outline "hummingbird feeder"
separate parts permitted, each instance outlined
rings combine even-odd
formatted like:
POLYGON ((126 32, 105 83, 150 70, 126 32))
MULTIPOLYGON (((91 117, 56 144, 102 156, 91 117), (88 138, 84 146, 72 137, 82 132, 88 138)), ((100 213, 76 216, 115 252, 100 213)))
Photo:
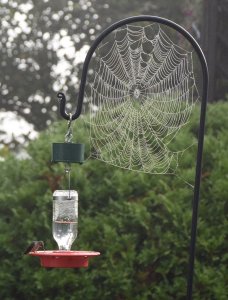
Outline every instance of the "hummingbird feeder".
POLYGON ((71 251, 71 247, 74 241, 77 237, 78 229, 78 195, 77 191, 71 189, 70 174, 71 176, 71 163, 77 163, 82 164, 84 160, 84 144, 77 144, 71 142, 73 136, 72 135, 71 123, 72 119, 70 115, 70 119, 68 122, 68 130, 65 136, 65 143, 52 143, 52 162, 56 163, 61 162, 65 163, 65 171, 68 176, 68 190, 56 190, 53 194, 53 217, 52 228, 53 236, 58 245, 59 250, 50 250, 48 251, 44 250, 44 245, 42 241, 33 241, 24 254, 40 257, 41 267, 52 268, 74 268, 87 267, 89 262, 89 258, 100 255, 100 252, 88 251, 71 251))

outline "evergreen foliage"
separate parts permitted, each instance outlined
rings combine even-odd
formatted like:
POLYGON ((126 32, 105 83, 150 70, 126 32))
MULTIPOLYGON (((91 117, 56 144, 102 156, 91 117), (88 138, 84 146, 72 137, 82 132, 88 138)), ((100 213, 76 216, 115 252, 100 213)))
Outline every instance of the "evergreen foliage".
MULTIPOLYGON (((40 268, 38 258, 23 256, 23 251, 32 240, 44 240, 47 249, 57 249, 52 237, 52 192, 56 189, 64 188, 64 166, 60 164, 50 164, 51 143, 63 140, 67 122, 63 122, 42 133, 38 139, 30 143, 28 150, 31 159, 19 160, 9 155, 0 164, 1 169, 0 176, 0 255, 1 259, 0 278, 0 299, 9 300, 15 299, 100 300, 141 300, 154 299, 158 300, 185 299, 191 212, 192 190, 183 180, 190 182, 194 177, 195 149, 190 149, 183 155, 181 163, 181 173, 176 176, 165 175, 158 176, 132 172, 112 167, 96 160, 87 160, 83 166, 73 165, 72 185, 79 193, 79 235, 72 249, 101 251, 101 256, 91 260, 88 269, 48 269, 40 268)), ((227 133, 228 127, 227 117, 228 111, 228 103, 209 104, 206 130, 198 229, 194 293, 194 300, 207 300, 211 299, 224 300, 228 298, 227 292, 228 272, 227 238, 228 226, 227 216, 228 206, 227 198, 228 192, 228 160, 227 151, 228 137, 227 133)), ((78 142, 85 142, 88 150, 87 134, 80 120, 75 122, 74 130, 78 142)), ((195 122, 177 142, 185 144, 186 139, 196 140, 197 132, 197 116, 195 122)))

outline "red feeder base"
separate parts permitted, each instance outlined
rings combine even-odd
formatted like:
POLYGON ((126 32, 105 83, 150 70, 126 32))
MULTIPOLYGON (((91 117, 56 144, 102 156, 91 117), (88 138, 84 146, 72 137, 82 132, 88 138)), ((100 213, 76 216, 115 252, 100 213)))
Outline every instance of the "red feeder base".
POLYGON ((64 251, 60 250, 52 251, 54 250, 50 251, 41 251, 29 252, 29 255, 34 256, 36 256, 40 258, 41 266, 47 268, 73 268, 88 267, 89 262, 89 258, 91 257, 100 255, 100 253, 99 252, 87 251, 64 251))

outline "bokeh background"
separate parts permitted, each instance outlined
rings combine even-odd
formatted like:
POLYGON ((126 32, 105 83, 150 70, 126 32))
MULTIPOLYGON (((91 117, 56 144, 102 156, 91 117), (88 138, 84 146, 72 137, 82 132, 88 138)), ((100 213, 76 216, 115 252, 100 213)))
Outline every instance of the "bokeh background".
MULTIPOLYGON (((40 268, 38 260, 21 255, 28 243, 34 240, 44 240, 48 249, 56 248, 51 232, 52 208, 52 191, 65 186, 64 166, 50 164, 50 149, 52 141, 63 141, 67 123, 61 120, 58 111, 57 92, 62 91, 66 93, 68 111, 75 111, 83 61, 91 43, 108 25, 125 17, 143 14, 155 15, 173 20, 189 31, 200 44, 207 58, 210 76, 208 115, 207 117, 196 260, 196 272, 194 286, 194 299, 207 300, 228 300, 228 274, 227 270, 228 224, 227 218, 228 202, 227 116, 228 112, 228 58, 227 54, 228 0, 201 0, 107 1, 103 0, 79 1, 56 0, 30 1, 0 0, 0 179, 0 299, 121 299, 155 300, 185 299, 191 212, 192 189, 177 177, 137 174, 112 167, 95 160, 88 160, 84 166, 73 168, 72 184, 80 193, 80 205, 79 236, 74 248, 101 251, 102 256, 93 260, 88 270, 47 270, 40 268)), ((195 154, 190 151, 183 159, 182 177, 188 179, 194 176, 195 154)), ((87 132, 81 120, 74 126, 74 139, 88 144, 87 132)), ((197 138, 197 110, 182 142, 197 138)))

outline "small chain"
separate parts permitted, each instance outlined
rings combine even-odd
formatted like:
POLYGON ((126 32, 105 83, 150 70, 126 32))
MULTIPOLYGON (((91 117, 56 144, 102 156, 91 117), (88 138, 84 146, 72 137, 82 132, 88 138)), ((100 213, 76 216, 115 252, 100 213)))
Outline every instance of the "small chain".
POLYGON ((67 143, 71 143, 71 142, 73 138, 73 134, 71 126, 72 122, 72 115, 70 112, 69 116, 68 127, 67 131, 65 135, 65 142, 67 143))

